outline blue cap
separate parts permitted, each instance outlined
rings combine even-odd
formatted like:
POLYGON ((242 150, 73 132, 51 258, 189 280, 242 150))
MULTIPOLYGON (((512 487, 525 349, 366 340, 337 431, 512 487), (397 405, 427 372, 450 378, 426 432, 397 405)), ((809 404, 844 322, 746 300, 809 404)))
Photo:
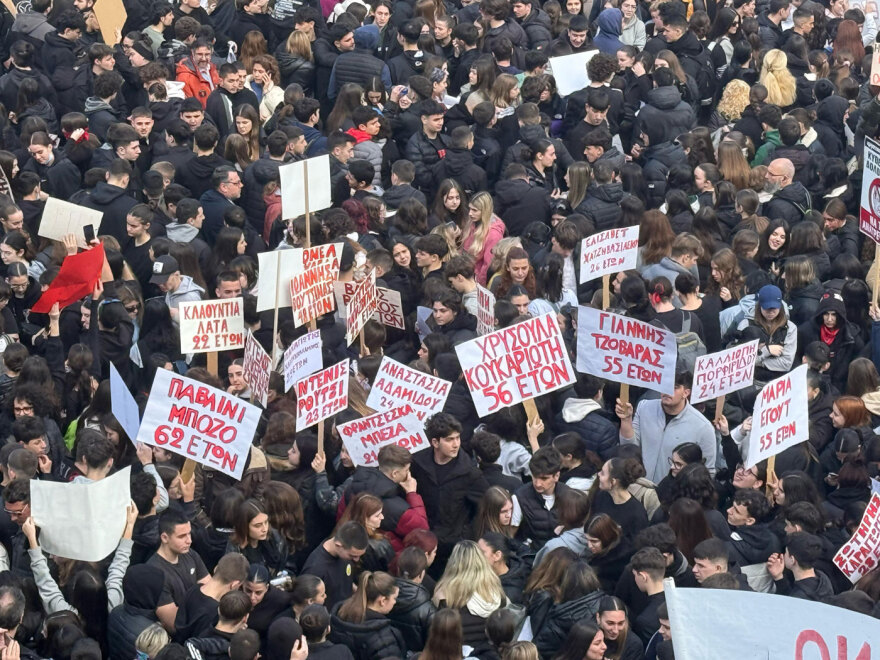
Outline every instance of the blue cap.
POLYGON ((766 285, 758 291, 758 306, 764 309, 778 309, 782 307, 782 293, 778 286, 772 285, 766 285))

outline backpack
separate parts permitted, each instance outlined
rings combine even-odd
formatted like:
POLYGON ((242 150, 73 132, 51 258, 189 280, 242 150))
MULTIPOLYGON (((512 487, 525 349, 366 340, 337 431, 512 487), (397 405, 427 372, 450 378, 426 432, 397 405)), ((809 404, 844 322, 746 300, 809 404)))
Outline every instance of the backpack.
POLYGON ((694 56, 688 55, 681 55, 680 60, 682 67, 686 73, 690 74, 696 82, 698 91, 698 101, 701 106, 708 106, 712 105, 716 89, 716 82, 715 69, 712 63, 711 55, 704 46, 698 55, 694 56))
MULTIPOLYGON (((691 316, 690 312, 682 310, 684 315, 681 332, 675 334, 677 349, 677 360, 678 364, 683 366, 693 374, 695 367, 696 359, 700 356, 706 355, 707 349, 701 338, 695 332, 691 331, 691 316)), ((652 321, 667 330, 671 331, 667 326, 657 319, 652 321)))

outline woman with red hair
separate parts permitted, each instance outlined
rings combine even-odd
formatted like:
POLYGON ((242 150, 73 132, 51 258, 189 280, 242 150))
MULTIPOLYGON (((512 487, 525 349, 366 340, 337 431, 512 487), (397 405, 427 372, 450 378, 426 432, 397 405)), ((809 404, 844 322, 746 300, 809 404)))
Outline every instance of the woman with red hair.
POLYGON ((865 55, 865 51, 862 40, 862 35, 858 25, 854 20, 846 19, 839 23, 833 43, 832 54, 837 65, 847 61, 853 73, 858 74, 861 70, 861 64, 865 55))

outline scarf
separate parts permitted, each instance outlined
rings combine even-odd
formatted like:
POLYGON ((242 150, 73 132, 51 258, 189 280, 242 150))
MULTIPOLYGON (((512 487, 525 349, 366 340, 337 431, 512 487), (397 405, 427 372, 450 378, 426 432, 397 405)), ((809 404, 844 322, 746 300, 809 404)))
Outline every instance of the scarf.
POLYGON ((839 332, 840 328, 829 329, 824 323, 820 327, 820 337, 823 342, 830 346, 834 341, 839 332))

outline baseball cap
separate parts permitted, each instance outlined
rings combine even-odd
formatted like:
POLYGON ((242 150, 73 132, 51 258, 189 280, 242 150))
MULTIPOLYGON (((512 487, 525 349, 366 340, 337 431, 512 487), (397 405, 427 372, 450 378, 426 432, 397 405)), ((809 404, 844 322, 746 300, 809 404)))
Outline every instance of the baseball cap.
POLYGON ((179 271, 179 265, 176 259, 168 254, 157 258, 153 264, 153 274, 150 279, 150 283, 155 284, 164 284, 172 274, 179 271))
POLYGON ((759 290, 758 295, 758 306, 765 309, 779 309, 782 305, 782 292, 776 285, 766 285, 759 290))

